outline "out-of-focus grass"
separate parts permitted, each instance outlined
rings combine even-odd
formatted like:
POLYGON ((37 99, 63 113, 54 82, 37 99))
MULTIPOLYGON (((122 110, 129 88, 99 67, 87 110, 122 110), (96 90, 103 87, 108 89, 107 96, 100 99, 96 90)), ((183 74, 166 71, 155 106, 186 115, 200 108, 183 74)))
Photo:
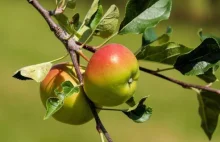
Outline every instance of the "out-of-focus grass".
MULTIPOLYGON (((41 16, 25 1, 16 1, 10 0, 0 2, 1 15, 0 30, 1 32, 0 37, 1 57, 0 55, 1 67, 1 81, 0 85, 2 90, 0 102, 0 130, 1 136, 0 141, 5 142, 45 142, 49 141, 58 142, 63 141, 68 142, 77 141, 75 142, 99 141, 99 136, 95 129, 94 120, 82 126, 72 126, 60 123, 52 119, 43 121, 45 110, 40 102, 39 93, 39 84, 32 81, 20 81, 11 77, 14 72, 21 67, 51 60, 59 57, 65 54, 65 50, 63 46, 54 36, 41 16)), ((195 93, 163 80, 147 74, 141 73, 138 89, 135 96, 137 100, 146 95, 151 95, 148 101, 149 105, 153 107, 154 110, 152 118, 148 122, 141 124, 134 123, 125 117, 122 113, 114 112, 110 112, 102 111, 100 115, 106 127, 115 142, 167 142, 205 142, 209 141, 200 127, 200 119, 198 115, 198 103, 195 93)), ((171 25, 174 30, 172 40, 186 45, 193 48, 199 44, 199 38, 195 35, 200 25, 192 26, 189 24, 176 21, 171 17, 170 21, 163 22, 158 26, 157 31, 160 34, 165 31, 167 25, 171 25)), ((110 42, 118 42, 125 45, 134 51, 140 46, 141 40, 141 35, 128 35, 124 36, 118 36, 110 42)), ((201 84, 205 84, 195 77, 184 77, 179 73, 175 71, 163 72, 167 75, 185 81, 201 84)), ((165 65, 155 64, 148 62, 140 62, 141 65, 154 69, 166 67, 165 65)), ((79 12, 85 14, 88 7, 84 1, 78 1, 79 12)), ((204 31, 220 35, 219 29, 215 27, 204 27, 204 31)), ((220 139, 220 126, 218 126, 213 138, 213 142, 218 142, 220 139)), ((101 44, 101 40, 97 38, 90 44, 95 45, 101 44)), ((52 8, 51 3, 40 1, 48 8, 52 8)), ((215 87, 219 88, 220 84, 216 82, 215 87)))

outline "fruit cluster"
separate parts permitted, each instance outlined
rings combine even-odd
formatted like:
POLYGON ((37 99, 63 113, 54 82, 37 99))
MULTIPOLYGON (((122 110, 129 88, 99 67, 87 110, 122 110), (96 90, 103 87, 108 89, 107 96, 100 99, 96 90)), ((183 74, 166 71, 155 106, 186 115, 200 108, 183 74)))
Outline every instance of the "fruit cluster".
MULTIPOLYGON (((81 72, 83 76, 84 80, 84 85, 80 87, 80 91, 69 96, 65 99, 63 105, 53 116, 56 120, 64 123, 76 125, 82 124, 87 122, 93 118, 93 115, 87 102, 86 96, 93 102, 98 106, 108 106, 108 107, 121 105, 121 104, 125 103, 128 99, 132 97, 136 89, 137 83, 139 76, 139 68, 137 59, 131 51, 122 45, 118 44, 109 44, 104 46, 94 53, 89 62, 87 67, 81 67, 81 72)), ((73 67, 70 63, 61 63, 53 66, 45 78, 40 85, 40 89, 41 99, 45 107, 47 99, 55 96, 54 90, 59 87, 61 83, 68 80, 74 85, 78 85, 79 83, 76 73, 73 67)))

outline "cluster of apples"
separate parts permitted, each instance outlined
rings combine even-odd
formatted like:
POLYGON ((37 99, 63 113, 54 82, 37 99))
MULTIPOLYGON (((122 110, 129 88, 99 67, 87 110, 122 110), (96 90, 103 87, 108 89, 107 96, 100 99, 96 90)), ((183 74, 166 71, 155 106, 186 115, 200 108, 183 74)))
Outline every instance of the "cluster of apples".
MULTIPOLYGON (((55 119, 61 122, 74 125, 78 125, 83 124, 89 121, 94 117, 87 102, 85 95, 97 106, 106 106, 111 107, 120 105, 124 103, 130 98, 132 97, 136 89, 137 83, 139 76, 139 67, 138 62, 136 58, 132 52, 124 46, 119 44, 109 44, 102 47, 97 51, 93 55, 90 60, 87 67, 81 67, 81 72, 83 76, 84 80, 83 79, 84 85, 80 89, 79 93, 76 93, 64 99, 64 104, 61 109, 56 112, 53 116, 55 119)), ((44 80, 40 83, 40 88, 41 100, 46 108, 46 100, 51 97, 55 97, 54 89, 60 86, 61 83, 68 80, 72 82, 73 86, 79 84, 76 73, 72 65, 68 63, 63 63, 54 65, 44 80)))

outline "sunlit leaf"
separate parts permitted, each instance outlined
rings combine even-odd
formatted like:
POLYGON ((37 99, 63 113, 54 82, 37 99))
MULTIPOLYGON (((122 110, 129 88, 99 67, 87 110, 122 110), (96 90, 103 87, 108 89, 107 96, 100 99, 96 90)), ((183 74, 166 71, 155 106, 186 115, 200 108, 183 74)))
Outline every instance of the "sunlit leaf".
POLYGON ((98 10, 100 1, 98 0, 93 0, 93 2, 91 6, 84 19, 82 26, 87 25, 88 27, 89 23, 91 23, 91 19, 96 12, 98 10))
POLYGON ((70 96, 75 93, 78 93, 79 91, 79 87, 77 86, 75 87, 70 81, 66 81, 62 83, 61 86, 63 91, 62 91, 65 96, 66 97, 70 96))
POLYGON ((57 20, 59 24, 65 31, 69 33, 73 33, 73 29, 71 28, 74 26, 71 25, 69 20, 67 16, 62 13, 60 14, 55 15, 55 19, 57 20))
POLYGON ((147 97, 145 97, 141 99, 137 105, 129 109, 128 111, 124 112, 122 112, 135 122, 138 123, 142 123, 148 120, 149 120, 149 119, 152 114, 152 108, 146 106, 144 103, 147 97))
POLYGON ((119 18, 119 10, 116 5, 111 5, 110 7, 101 19, 95 31, 95 35, 99 36, 103 38, 106 38, 112 35, 115 31, 116 30, 119 18))
POLYGON ((63 100, 58 99, 60 98, 50 97, 52 98, 48 98, 46 102, 46 108, 47 112, 46 110, 46 115, 44 116, 44 120, 48 119, 48 118, 58 111, 63 105, 63 100))
POLYGON ((66 0, 66 7, 72 9, 74 9, 76 5, 76 0, 66 0))
POLYGON ((45 78, 52 66, 52 63, 50 62, 46 62, 44 63, 38 64, 25 67, 22 68, 15 72, 16 73, 12 76, 14 77, 21 80, 32 80, 32 79, 36 81, 36 82, 40 82, 45 78))
POLYGON ((213 134, 216 128, 218 123, 218 119, 220 111, 220 96, 217 94, 212 92, 202 91, 199 95, 198 93, 199 109, 199 113, 201 120, 201 126, 208 137, 210 141, 211 139, 213 134))
POLYGON ((96 30, 95 29, 99 23, 102 18, 103 14, 103 9, 102 5, 99 5, 98 9, 95 14, 93 19, 91 21, 90 26, 92 30, 96 30))
POLYGON ((170 15, 172 4, 172 0, 129 0, 126 6, 126 12, 125 17, 120 26, 119 30, 119 34, 135 33, 138 34, 142 33, 146 30, 144 29, 155 27, 160 21, 168 19, 170 15))

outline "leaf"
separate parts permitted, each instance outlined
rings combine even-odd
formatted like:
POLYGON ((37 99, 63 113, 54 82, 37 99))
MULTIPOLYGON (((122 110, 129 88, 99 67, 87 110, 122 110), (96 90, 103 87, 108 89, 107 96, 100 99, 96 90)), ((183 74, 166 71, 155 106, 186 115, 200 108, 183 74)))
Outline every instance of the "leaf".
POLYGON ((74 16, 72 18, 71 24, 75 26, 73 27, 76 29, 78 29, 80 24, 79 18, 80 20, 80 16, 79 13, 78 13, 74 14, 74 16))
POLYGON ((90 28, 93 30, 95 30, 95 29, 99 23, 103 15, 103 9, 102 5, 99 5, 98 9, 94 15, 94 19, 93 17, 90 24, 90 28))
POLYGON ((56 20, 57 20, 59 24, 64 30, 70 34, 74 33, 73 32, 73 26, 71 25, 69 20, 67 16, 62 13, 60 14, 58 14, 54 16, 56 20))
POLYGON ((154 28, 148 28, 150 29, 146 29, 143 34, 142 39, 142 46, 144 46, 148 45, 154 41, 158 38, 154 30, 154 28))
MULTIPOLYGON (((87 26, 84 26, 80 28, 77 32, 82 35, 79 39, 75 37, 76 41, 78 41, 82 43, 83 43, 88 39, 92 32, 92 29, 91 28, 87 26)), ((90 42, 92 39, 92 37, 91 37, 88 42, 90 42)))
POLYGON ((78 93, 79 91, 79 86, 75 86, 69 81, 66 81, 62 82, 60 87, 57 87, 54 91, 54 92, 57 97, 52 97, 48 99, 46 103, 46 107, 47 111, 45 116, 44 119, 47 119, 59 110, 63 105, 65 98, 66 98, 74 94, 74 93, 78 93))
POLYGON ((214 74, 215 72, 213 68, 211 68, 203 74, 202 75, 198 75, 199 78, 203 80, 207 83, 212 83, 219 80, 217 78, 214 74))
POLYGON ((119 10, 116 5, 111 5, 110 7, 104 15, 98 24, 97 29, 96 27, 95 35, 98 36, 103 37, 101 38, 106 38, 112 35, 115 31, 116 30, 119 18, 119 10))
POLYGON ((21 80, 32 80, 32 79, 36 81, 37 82, 41 82, 46 76, 50 70, 52 66, 52 63, 50 62, 46 62, 44 63, 38 64, 25 67, 22 68, 15 72, 16 73, 12 76, 14 77, 21 80))
POLYGON ((47 109, 46 114, 44 117, 44 120, 48 119, 48 118, 58 111, 63 105, 63 100, 59 100, 61 99, 54 97, 50 97, 52 98, 48 98, 46 102, 46 111, 47 109))
POLYGON ((220 61, 219 63, 220 57, 220 50, 218 42, 213 38, 206 38, 199 46, 190 52, 186 54, 179 56, 174 66, 177 70, 179 70, 182 74, 187 75, 199 75, 203 74, 209 70, 209 69, 220 65, 220 61))
POLYGON ((62 91, 65 97, 67 97, 73 95, 74 93, 78 93, 79 91, 79 87, 77 86, 75 87, 70 81, 66 81, 62 83, 61 86, 63 91, 62 91))
POLYGON ((138 34, 142 33, 146 30, 144 29, 155 27, 160 21, 168 19, 170 15, 172 4, 172 0, 129 0, 126 6, 126 12, 125 17, 120 26, 119 30, 119 34, 135 33, 138 34))
POLYGON ((142 37, 142 46, 145 46, 150 44, 153 45, 161 45, 166 43, 170 40, 171 32, 172 34, 172 29, 171 27, 167 27, 167 29, 165 33, 159 37, 158 38, 156 34, 153 29, 154 28, 146 29, 142 37))
POLYGON ((136 104, 134 98, 135 97, 131 97, 130 99, 126 101, 126 104, 130 106, 130 107, 134 107, 136 104))
MULTIPOLYGON (((211 68, 203 74, 199 75, 198 76, 198 77, 207 83, 211 83, 219 80, 217 78, 215 75, 215 72, 219 67, 218 63, 216 66, 215 64, 215 66, 211 68)), ((213 38, 217 40, 219 45, 220 41, 220 39, 214 36, 210 35, 203 35, 202 29, 201 28, 198 32, 198 34, 200 38, 201 41, 203 41, 207 38, 213 38)))
POLYGON ((74 9, 76 5, 76 0, 66 0, 66 7, 70 9, 74 9))
POLYGON ((149 45, 142 47, 136 54, 136 58, 139 60, 144 60, 157 62, 167 64, 173 65, 176 61, 177 58, 184 53, 185 53, 191 50, 190 48, 186 47, 183 45, 172 42, 168 42, 168 43, 161 45, 157 46, 153 46, 149 45))
POLYGON ((210 141, 211 139, 213 134, 216 128, 218 122, 218 118, 220 110, 220 96, 215 93, 212 92, 202 91, 201 92, 197 97, 198 97, 199 105, 199 113, 201 120, 201 126, 208 137, 210 141))
POLYGON ((87 25, 88 27, 89 23, 91 23, 91 20, 93 16, 96 12, 98 10, 100 1, 98 0, 93 0, 93 2, 91 6, 84 19, 82 26, 87 25))
POLYGON ((141 99, 137 105, 129 109, 128 111, 124 112, 122 112, 135 122, 138 123, 142 123, 148 120, 149 120, 150 117, 152 113, 152 108, 148 107, 146 107, 146 105, 144 103, 147 98, 148 97, 145 97, 141 99))

